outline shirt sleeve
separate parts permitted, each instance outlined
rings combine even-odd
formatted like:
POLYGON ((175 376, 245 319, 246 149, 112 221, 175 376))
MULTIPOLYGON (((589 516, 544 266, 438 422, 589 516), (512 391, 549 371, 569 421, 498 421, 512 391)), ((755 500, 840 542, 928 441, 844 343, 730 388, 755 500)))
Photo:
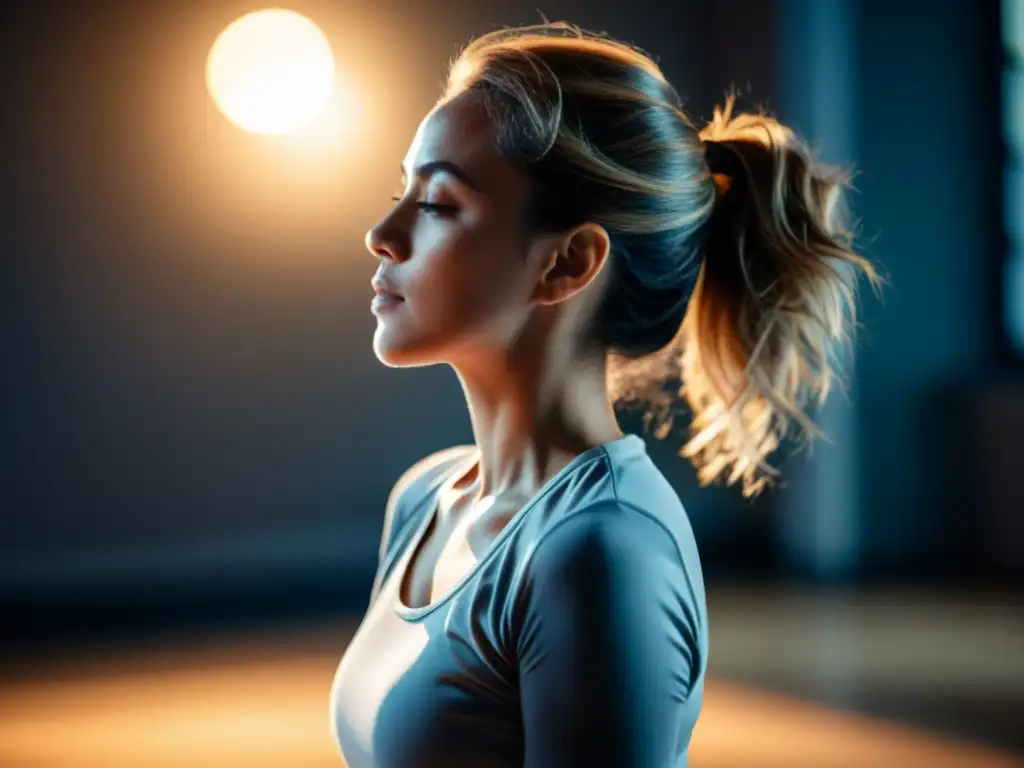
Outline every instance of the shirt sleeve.
POLYGON ((590 765, 627 765, 633 768, 661 768, 676 764, 690 736, 685 704, 702 663, 700 648, 700 615, 676 544, 666 529, 653 518, 629 506, 613 501, 600 503, 563 520, 540 540, 525 570, 515 605, 520 624, 515 636, 525 736, 525 768, 548 768, 590 765))

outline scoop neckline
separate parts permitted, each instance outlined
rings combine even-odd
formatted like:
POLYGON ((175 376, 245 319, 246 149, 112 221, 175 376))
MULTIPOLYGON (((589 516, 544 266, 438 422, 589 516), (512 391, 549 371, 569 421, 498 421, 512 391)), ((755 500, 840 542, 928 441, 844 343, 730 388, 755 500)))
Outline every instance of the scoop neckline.
POLYGON ((479 451, 475 444, 463 460, 454 463, 441 482, 435 484, 429 508, 407 545, 401 559, 393 574, 396 581, 392 604, 395 614, 404 619, 411 621, 426 617, 448 603, 476 574, 494 554, 517 527, 525 515, 557 485, 567 476, 582 465, 605 456, 612 458, 629 454, 646 448, 643 439, 634 434, 627 434, 622 437, 594 446, 579 454, 554 475, 531 497, 520 508, 490 543, 477 561, 446 593, 436 600, 419 607, 412 607, 405 604, 401 595, 402 587, 411 561, 421 544, 424 536, 437 515, 438 501, 444 487, 466 470, 478 459, 479 451))

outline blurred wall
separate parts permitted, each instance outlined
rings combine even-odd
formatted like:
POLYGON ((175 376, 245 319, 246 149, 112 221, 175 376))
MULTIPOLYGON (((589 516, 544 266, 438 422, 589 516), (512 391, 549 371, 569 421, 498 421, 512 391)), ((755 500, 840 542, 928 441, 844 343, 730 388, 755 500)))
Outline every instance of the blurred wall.
POLYGON ((976 445, 992 441, 980 431, 973 414, 996 370, 995 347, 999 336, 998 273, 1003 255, 999 123, 999 5, 913 0, 897 3, 845 0, 786 0, 779 4, 780 116, 809 137, 829 161, 856 164, 854 207, 862 250, 880 266, 889 281, 880 302, 866 292, 854 361, 845 361, 854 375, 848 391, 835 396, 821 417, 837 443, 820 447, 811 463, 799 461, 788 470, 797 487, 780 493, 780 552, 784 569, 810 577, 948 579, 986 571, 986 554, 977 521, 985 516, 976 445))
POLYGON ((954 558, 969 542, 963 536, 974 518, 984 514, 971 464, 967 402, 993 376, 1000 309, 992 299, 991 281, 1003 258, 999 124, 999 4, 983 3, 865 0, 858 4, 857 55, 859 162, 857 209, 863 220, 863 240, 871 242, 869 253, 881 261, 892 279, 884 303, 868 302, 864 315, 865 337, 859 360, 863 517, 867 532, 866 568, 901 574, 954 574, 969 565, 954 558))

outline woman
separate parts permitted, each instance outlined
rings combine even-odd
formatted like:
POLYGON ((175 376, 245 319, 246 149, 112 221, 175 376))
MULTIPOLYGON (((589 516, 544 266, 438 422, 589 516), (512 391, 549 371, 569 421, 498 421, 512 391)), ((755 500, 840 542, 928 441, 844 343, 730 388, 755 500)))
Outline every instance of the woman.
POLYGON ((642 440, 618 429, 613 403, 644 400, 664 433, 676 402, 663 384, 677 378, 692 415, 692 438, 684 449, 705 483, 721 479, 755 495, 776 472, 765 462, 792 423, 814 430, 801 409, 809 396, 827 392, 833 348, 848 330, 858 271, 875 278, 870 265, 850 250, 836 215, 844 177, 813 162, 805 145, 768 116, 732 115, 731 103, 699 132, 684 117, 676 94, 651 59, 631 47, 559 23, 494 32, 471 43, 452 67, 445 95, 420 125, 403 164, 404 184, 392 210, 367 235, 367 248, 380 259, 372 308, 377 316, 374 352, 389 367, 450 364, 464 388, 476 442, 431 454, 404 473, 390 493, 370 606, 339 667, 332 693, 332 725, 348 765, 403 768, 477 766, 682 766, 700 708, 708 653, 708 625, 701 569, 693 534, 680 500, 647 455, 642 440))

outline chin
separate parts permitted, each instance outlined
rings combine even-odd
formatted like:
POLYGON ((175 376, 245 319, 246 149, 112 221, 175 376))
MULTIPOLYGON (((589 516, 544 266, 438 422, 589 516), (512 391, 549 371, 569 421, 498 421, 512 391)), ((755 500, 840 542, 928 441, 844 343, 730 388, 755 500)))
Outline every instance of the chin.
POLYGON ((373 351, 378 360, 387 367, 394 368, 411 368, 428 366, 438 362, 437 358, 421 344, 412 343, 411 340, 398 338, 385 327, 378 326, 373 339, 373 351))

